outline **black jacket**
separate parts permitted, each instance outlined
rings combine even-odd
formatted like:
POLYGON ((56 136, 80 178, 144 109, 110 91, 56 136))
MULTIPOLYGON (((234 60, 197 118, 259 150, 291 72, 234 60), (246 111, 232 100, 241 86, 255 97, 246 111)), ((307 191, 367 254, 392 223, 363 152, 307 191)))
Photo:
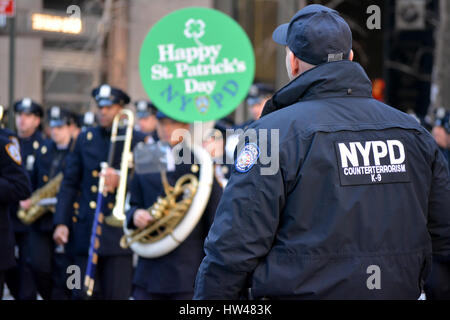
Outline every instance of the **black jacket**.
POLYGON ((14 239, 12 225, 9 215, 11 205, 16 203, 29 197, 31 193, 30 181, 27 173, 25 169, 21 164, 20 149, 18 141, 14 142, 10 140, 8 136, 5 136, 4 131, 0 128, 0 219, 0 271, 5 270, 15 265, 14 250, 14 239))
MULTIPOLYGON (((39 152, 43 146, 45 140, 42 131, 36 130, 30 137, 26 138, 19 138, 22 159, 23 165, 27 172, 30 180, 33 173, 34 163, 39 152)), ((11 204, 10 213, 13 226, 15 232, 27 232, 30 230, 30 226, 26 225, 17 217, 17 213, 19 209, 19 203, 16 203, 12 205, 11 204)))
MULTIPOLYGON (((258 129, 279 129, 279 170, 274 175, 261 175, 261 158, 248 172, 242 173, 234 170, 217 210, 214 222, 205 243, 206 256, 201 265, 196 280, 195 299, 236 299, 249 279, 254 297, 313 299, 417 299, 421 292, 424 279, 429 272, 431 254, 450 257, 450 180, 446 162, 433 139, 413 118, 372 98, 370 81, 361 67, 355 62, 341 61, 321 65, 304 73, 275 94, 271 110, 249 128, 258 129), (379 267, 380 288, 371 289, 373 269, 379 267)), ((259 139, 260 153, 267 152, 259 139)))

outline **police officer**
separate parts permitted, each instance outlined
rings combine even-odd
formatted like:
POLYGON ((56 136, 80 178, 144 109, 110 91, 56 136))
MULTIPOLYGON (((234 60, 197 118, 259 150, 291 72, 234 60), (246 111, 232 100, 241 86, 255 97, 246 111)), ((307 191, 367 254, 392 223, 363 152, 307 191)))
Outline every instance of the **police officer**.
POLYGON ((3 289, 5 278, 5 272, 16 264, 14 252, 14 235, 10 219, 9 212, 11 206, 15 205, 18 201, 23 200, 29 197, 31 192, 31 188, 28 175, 22 164, 22 160, 20 152, 20 147, 17 140, 13 141, 8 139, 9 134, 0 128, 0 188, 3 192, 0 192, 0 301, 3 294, 3 289))
POLYGON ((214 162, 214 171, 215 177, 218 183, 224 188, 226 185, 230 176, 231 170, 231 165, 228 160, 226 152, 227 134, 227 129, 233 129, 233 123, 231 119, 227 118, 223 118, 215 122, 214 126, 211 131, 207 132, 206 136, 204 138, 202 143, 204 148, 209 152, 214 162))
POLYGON ((279 138, 250 140, 240 148, 232 175, 217 210, 213 225, 205 242, 206 255, 197 274, 195 294, 196 299, 236 299, 249 284, 253 298, 317 299, 418 299, 423 288, 423 282, 429 272, 432 253, 443 258, 449 258, 450 238, 450 181, 446 162, 430 134, 410 116, 373 99, 371 82, 359 64, 352 62, 352 35, 349 27, 336 11, 320 5, 310 5, 297 12, 289 23, 278 27, 273 34, 273 39, 286 47, 288 72, 291 82, 274 94, 271 104, 264 107, 263 116, 248 129, 277 129, 279 138), (279 166, 273 168, 266 157, 277 149, 279 166))
POLYGON ((137 112, 136 113, 138 120, 138 127, 141 132, 148 136, 147 140, 148 144, 153 142, 158 141, 158 138, 156 130, 157 120, 156 116, 157 110, 156 106, 152 102, 145 100, 139 100, 135 102, 137 112))
POLYGON ((236 129, 241 129, 246 130, 252 123, 260 118, 262 111, 267 100, 270 99, 274 92, 274 90, 272 86, 266 83, 260 82, 256 82, 251 86, 248 94, 246 100, 246 104, 250 111, 251 119, 237 126, 236 125, 236 129))
MULTIPOLYGON (((40 105, 29 98, 25 98, 14 103, 15 121, 20 145, 21 155, 26 169, 30 177, 33 173, 34 163, 38 152, 44 141, 44 134, 39 130, 41 123, 41 119, 43 115, 43 110, 40 105)), ((32 250, 31 245, 28 240, 29 228, 18 219, 17 212, 19 208, 19 204, 11 206, 10 212, 14 230, 16 243, 18 250, 18 257, 17 266, 7 272, 6 281, 11 293, 16 300, 27 300, 36 299, 36 287, 29 265, 29 258, 32 250)), ((25 204, 22 201, 21 205, 25 204)))
MULTIPOLYGON (((137 300, 185 300, 192 299, 193 293, 193 285, 198 267, 203 256, 203 242, 209 229, 216 208, 222 192, 218 183, 214 182, 209 202, 201 219, 192 232, 177 248, 163 256, 151 259, 139 257, 133 281, 134 286, 133 297, 137 300)), ((128 228, 144 228, 155 220, 147 210, 153 205, 158 196, 165 196, 160 173, 140 174, 136 173, 131 184, 131 196, 130 201, 131 209, 127 212, 128 228)), ((180 129, 189 130, 189 124, 175 121, 158 110, 157 116, 158 120, 157 131, 161 140, 168 143, 173 147, 183 142, 172 135, 175 130, 180 129)), ((180 163, 167 172, 167 178, 170 185, 174 186, 177 180, 185 174, 192 173, 198 175, 199 167, 195 164, 180 163)))
MULTIPOLYGON (((99 174, 101 170, 100 163, 107 161, 110 144, 111 128, 114 117, 129 103, 130 99, 126 93, 117 88, 105 84, 93 89, 92 94, 99 108, 98 115, 99 127, 88 128, 79 135, 73 151, 68 157, 64 172, 64 178, 59 192, 54 221, 55 227, 54 238, 57 244, 66 244, 69 240, 74 248, 75 262, 81 269, 84 276, 88 260, 88 253, 98 191, 99 174), (68 229, 72 224, 73 230, 68 229)), ((96 276, 94 298, 111 300, 112 299, 128 299, 131 293, 132 259, 131 251, 120 248, 119 242, 124 230, 119 227, 113 227, 104 222, 101 234, 96 276)), ((114 192, 119 182, 119 176, 117 171, 120 167, 120 163, 123 147, 123 141, 115 144, 115 151, 111 166, 107 169, 105 177, 105 188, 109 194, 106 198, 103 212, 105 216, 109 216, 115 204, 115 197, 114 192)), ((73 289, 73 299, 81 299, 86 297, 84 289, 80 290, 73 289)), ((132 147, 136 143, 144 140, 144 136, 134 130, 133 134, 132 147)), ((118 134, 122 135, 124 130, 119 130, 118 134)))
MULTIPOLYGON (((32 250, 30 254, 31 267, 39 294, 46 300, 55 299, 59 300, 66 299, 70 297, 64 277, 68 265, 70 265, 70 260, 64 250, 63 246, 56 247, 52 237, 53 233, 53 215, 51 210, 54 210, 54 203, 44 215, 31 224, 30 240, 32 244, 32 250)), ((74 144, 72 136, 71 119, 71 114, 58 106, 54 106, 49 109, 48 124, 50 129, 51 139, 45 141, 38 151, 34 164, 34 168, 31 179, 33 190, 38 190, 57 177, 63 170, 66 163, 67 156, 74 144)), ((29 200, 24 202, 24 208, 28 210, 31 204, 29 200)))
POLYGON ((446 159, 449 164, 450 169, 450 112, 442 108, 438 108, 436 112, 436 116, 435 125, 432 130, 432 134, 436 141, 440 149, 444 155, 446 159))
MULTIPOLYGON (((425 286, 425 292, 427 300, 450 300, 450 261, 449 257, 444 257, 436 255, 433 258, 433 264, 432 269, 425 286)), ((436 141, 440 150, 446 159, 450 168, 450 112, 442 108, 436 109, 435 125, 432 130, 432 134, 436 141)), ((448 206, 446 210, 450 210, 448 206)), ((446 194, 448 198, 450 195, 446 194)))
POLYGON ((72 137, 75 141, 81 131, 81 126, 82 128, 80 116, 74 112, 67 111, 69 119, 68 125, 69 125, 72 137))
POLYGON ((95 113, 91 111, 87 111, 80 117, 81 129, 82 132, 86 131, 89 128, 97 126, 97 123, 95 113))

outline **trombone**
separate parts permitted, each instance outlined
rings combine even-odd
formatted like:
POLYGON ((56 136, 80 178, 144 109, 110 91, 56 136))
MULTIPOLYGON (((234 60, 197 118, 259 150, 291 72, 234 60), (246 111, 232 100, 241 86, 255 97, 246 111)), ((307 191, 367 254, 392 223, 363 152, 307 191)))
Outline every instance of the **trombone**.
POLYGON ((123 150, 121 160, 119 185, 116 192, 116 200, 112 215, 105 218, 102 212, 102 206, 107 194, 104 188, 105 179, 103 174, 100 176, 97 199, 97 204, 91 233, 88 263, 85 278, 85 286, 87 295, 92 296, 94 289, 94 282, 98 257, 98 252, 100 245, 100 239, 102 226, 104 221, 109 225, 116 227, 122 227, 125 219, 125 201, 127 182, 128 169, 132 160, 131 151, 131 143, 133 131, 134 120, 134 116, 131 110, 123 109, 114 117, 110 141, 110 147, 108 155, 108 162, 101 162, 101 172, 104 173, 108 167, 112 167, 114 163, 115 150, 117 141, 124 141, 123 150), (120 121, 122 126, 126 126, 126 131, 125 135, 118 136, 120 121))
POLYGON ((124 212, 125 208, 126 193, 127 185, 128 169, 132 164, 132 159, 131 146, 134 122, 134 115, 132 111, 124 108, 114 119, 111 136, 111 147, 109 157, 109 165, 112 165, 114 157, 115 145, 117 141, 124 141, 124 143, 120 167, 120 178, 118 187, 116 193, 115 205, 111 216, 106 217, 105 221, 108 225, 121 228, 126 217, 124 212), (118 135, 119 123, 121 120, 126 126, 126 134, 121 136, 118 135))

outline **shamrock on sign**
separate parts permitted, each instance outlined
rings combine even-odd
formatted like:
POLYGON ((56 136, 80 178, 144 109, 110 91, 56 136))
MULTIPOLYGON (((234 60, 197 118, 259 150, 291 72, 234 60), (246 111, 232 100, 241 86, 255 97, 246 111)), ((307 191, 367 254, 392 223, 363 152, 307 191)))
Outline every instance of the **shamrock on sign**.
POLYGON ((204 21, 200 20, 189 19, 186 23, 184 33, 187 38, 192 38, 197 39, 201 38, 204 34, 205 25, 204 21))

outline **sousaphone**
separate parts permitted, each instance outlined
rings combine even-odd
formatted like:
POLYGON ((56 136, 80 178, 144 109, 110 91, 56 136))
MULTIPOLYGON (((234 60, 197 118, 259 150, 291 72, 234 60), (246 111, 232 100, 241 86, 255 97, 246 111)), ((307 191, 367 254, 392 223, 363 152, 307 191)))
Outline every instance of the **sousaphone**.
POLYGON ((195 162, 199 164, 199 177, 192 174, 186 174, 179 178, 173 187, 169 185, 165 171, 161 171, 161 177, 165 192, 165 197, 160 197, 148 210, 155 219, 153 223, 143 229, 129 230, 124 222, 124 235, 121 240, 120 244, 122 248, 126 248, 130 247, 135 253, 144 258, 156 258, 167 254, 173 250, 178 246, 189 236, 200 220, 204 212, 210 197, 214 178, 213 171, 213 162, 208 152, 200 146, 193 145, 190 148, 194 156, 195 162))

